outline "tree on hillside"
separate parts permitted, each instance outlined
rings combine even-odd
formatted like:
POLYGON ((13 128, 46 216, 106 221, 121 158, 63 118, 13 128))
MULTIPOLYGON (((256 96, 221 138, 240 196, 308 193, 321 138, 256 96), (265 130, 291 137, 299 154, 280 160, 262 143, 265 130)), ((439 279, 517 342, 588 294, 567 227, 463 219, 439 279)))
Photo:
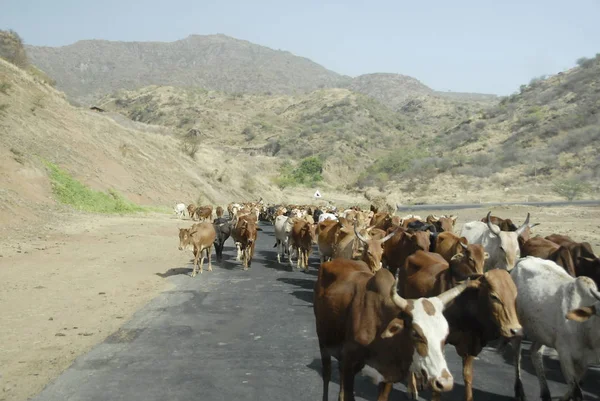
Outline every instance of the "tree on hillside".
POLYGON ((28 58, 25 50, 23 41, 19 35, 13 30, 0 30, 0 57, 21 68, 26 68, 29 64, 28 58))
POLYGON ((584 194, 588 192, 590 188, 587 184, 583 182, 579 179, 573 178, 567 178, 555 182, 552 188, 553 192, 554 192, 560 196, 565 198, 569 201, 572 201, 584 194))

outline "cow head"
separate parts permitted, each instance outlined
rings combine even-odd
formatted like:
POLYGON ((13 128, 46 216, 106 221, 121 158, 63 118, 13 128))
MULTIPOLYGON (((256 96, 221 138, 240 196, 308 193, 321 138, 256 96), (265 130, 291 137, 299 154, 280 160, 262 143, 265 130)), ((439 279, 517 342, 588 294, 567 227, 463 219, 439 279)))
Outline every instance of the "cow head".
POLYGON ((516 311, 516 304, 517 290, 513 280, 510 275, 506 270, 498 269, 492 269, 484 274, 481 280, 477 280, 479 292, 478 301, 480 317, 484 321, 490 319, 493 321, 496 330, 500 336, 508 339, 522 335, 522 327, 518 319, 516 311))
POLYGON ((415 249, 420 249, 424 251, 428 251, 430 249, 431 241, 429 232, 425 231, 418 231, 413 233, 408 232, 404 232, 405 239, 411 243, 415 249))
POLYGON ((437 215, 429 215, 426 219, 427 223, 433 224, 436 228, 438 232, 453 232, 454 226, 456 222, 458 216, 453 215, 449 216, 443 215, 438 217, 437 215))
POLYGON ((190 245, 191 241, 191 235, 193 234, 192 229, 186 229, 180 228, 179 231, 179 235, 180 243, 178 249, 181 250, 185 250, 190 245))
POLYGON ((453 378, 448 369, 444 354, 444 345, 449 332, 449 326, 443 314, 444 309, 448 305, 469 286, 469 282, 463 283, 435 297, 412 300, 407 300, 399 296, 396 291, 397 279, 391 290, 391 300, 401 313, 389 323, 381 335, 382 338, 389 338, 400 335, 404 346, 410 346, 412 353, 412 362, 409 370, 422 382, 427 382, 435 392, 441 392, 450 391, 453 387, 453 378))
POLYGON ((578 322, 585 322, 594 316, 600 316, 600 292, 590 287, 590 294, 599 301, 590 306, 586 306, 582 307, 569 311, 566 316, 566 319, 578 322))
POLYGON ((354 232, 356 236, 363 245, 362 255, 361 259, 368 265, 373 273, 382 268, 381 261, 383 254, 383 244, 395 235, 396 230, 379 239, 372 238, 366 239, 357 229, 357 222, 354 223, 354 232))
MULTIPOLYGON (((595 255, 590 256, 586 255, 587 256, 579 255, 574 262, 577 268, 578 275, 590 277, 596 284, 598 286, 600 286, 600 258, 593 256, 595 255)), ((583 244, 578 244, 579 247, 583 244)))
POLYGON ((450 261, 450 268, 454 277, 463 279, 471 275, 478 274, 483 274, 485 260, 489 258, 489 254, 484 249, 482 245, 478 244, 467 244, 466 238, 462 237, 458 240, 461 250, 452 257, 450 261))
POLYGON ((486 219, 487 226, 491 233, 493 235, 498 239, 496 252, 500 253, 497 259, 499 261, 496 267, 510 271, 514 267, 516 260, 520 258, 520 249, 518 241, 518 238, 528 226, 530 217, 530 214, 528 213, 524 224, 515 231, 501 231, 497 225, 491 223, 490 218, 491 212, 489 212, 486 219))

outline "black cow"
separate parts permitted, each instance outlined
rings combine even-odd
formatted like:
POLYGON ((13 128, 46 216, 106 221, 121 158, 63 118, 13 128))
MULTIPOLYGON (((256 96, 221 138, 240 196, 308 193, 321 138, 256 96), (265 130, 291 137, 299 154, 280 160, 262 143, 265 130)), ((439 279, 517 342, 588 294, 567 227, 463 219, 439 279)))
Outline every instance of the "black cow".
POLYGON ((224 244, 231 234, 231 222, 223 217, 218 217, 220 218, 215 219, 213 223, 216 234, 216 237, 214 243, 217 261, 221 261, 223 252, 224 244))

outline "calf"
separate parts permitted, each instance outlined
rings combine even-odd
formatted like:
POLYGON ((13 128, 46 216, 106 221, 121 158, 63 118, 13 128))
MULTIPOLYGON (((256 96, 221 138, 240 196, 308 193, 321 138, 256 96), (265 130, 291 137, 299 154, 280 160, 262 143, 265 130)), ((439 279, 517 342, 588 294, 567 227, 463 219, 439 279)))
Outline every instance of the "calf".
MULTIPOLYGON (((312 245, 314 238, 314 232, 310 223, 303 219, 296 219, 293 224, 290 236, 290 250, 294 250, 297 256, 297 268, 304 268, 307 272, 309 269, 308 262, 312 249, 312 245)), ((289 264, 293 267, 291 252, 289 252, 289 264)))
MULTIPOLYGON (((551 395, 546 381, 543 364, 543 350, 545 346, 553 348, 557 351, 565 381, 568 385, 568 390, 561 400, 583 400, 582 392, 579 384, 589 364, 597 362, 600 349, 600 322, 593 316, 599 310, 588 305, 598 305, 600 294, 594 281, 588 277, 573 278, 561 267, 551 261, 530 256, 520 260, 511 273, 517 288, 517 313, 527 336, 532 342, 530 350, 532 362, 539 380, 542 401, 551 401, 551 395)), ((521 380, 520 361, 521 344, 517 343, 516 364, 515 399, 526 400, 521 380)))
POLYGON ((198 261, 200 258, 200 265, 199 270, 201 274, 203 273, 204 253, 208 259, 208 271, 212 271, 211 256, 211 249, 216 237, 216 233, 214 228, 211 223, 202 222, 204 223, 194 224, 190 229, 179 229, 179 237, 180 241, 179 250, 185 250, 189 245, 193 245, 194 261, 194 268, 191 276, 194 277, 197 275, 198 267, 198 261))
POLYGON ((323 401, 327 401, 331 376, 331 357, 336 357, 340 366, 340 401, 354 400, 354 376, 367 364, 378 371, 383 379, 379 386, 378 401, 387 401, 393 382, 404 381, 409 371, 429 383, 435 393, 450 391, 454 385, 444 357, 443 345, 448 332, 448 325, 442 314, 445 307, 466 288, 466 283, 436 297, 407 300, 399 296, 396 291, 397 283, 389 271, 382 269, 373 274, 364 262, 342 259, 336 259, 322 264, 315 284, 313 307, 323 370, 323 401))
POLYGON ((589 243, 585 242, 577 243, 567 236, 556 234, 545 237, 549 240, 568 249, 572 257, 576 277, 585 276, 592 278, 595 282, 597 286, 600 286, 600 259, 594 253, 589 243))
MULTIPOLYGON (((412 298, 433 296, 456 286, 458 281, 471 277, 478 277, 466 291, 457 297, 453 304, 443 312, 451 329, 447 342, 454 345, 463 362, 463 376, 465 384, 464 400, 473 401, 472 384, 474 359, 488 342, 501 338, 508 340, 522 336, 522 328, 516 315, 515 302, 517 295, 516 288, 508 272, 504 270, 494 269, 482 275, 473 275, 474 272, 467 269, 460 271, 453 269, 439 254, 418 251, 406 260, 406 281, 400 285, 402 296, 412 298)), ((413 395, 413 399, 417 398, 416 380, 411 380, 409 390, 413 395)))
POLYGON ((205 221, 205 220, 212 221, 212 210, 213 212, 212 206, 199 206, 195 211, 195 216, 196 216, 198 220, 205 221))
POLYGON ((521 246, 521 257, 533 256, 544 259, 553 261, 566 270, 571 276, 575 277, 576 275, 572 257, 568 248, 559 245, 547 239, 540 237, 532 237, 521 246))
POLYGON ((231 223, 222 217, 218 217, 218 218, 214 220, 213 225, 216 233, 216 237, 214 243, 217 261, 222 261, 222 256, 224 244, 231 234, 231 223))
POLYGON ((178 216, 176 217, 180 218, 184 217, 185 209, 185 204, 181 203, 177 203, 174 208, 174 213, 178 216))

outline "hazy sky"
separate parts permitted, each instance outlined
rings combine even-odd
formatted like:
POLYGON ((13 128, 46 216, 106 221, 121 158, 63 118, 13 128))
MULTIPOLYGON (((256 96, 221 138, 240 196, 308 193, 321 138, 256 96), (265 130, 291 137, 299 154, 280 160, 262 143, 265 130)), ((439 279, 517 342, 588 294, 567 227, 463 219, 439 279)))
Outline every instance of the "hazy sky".
POLYGON ((574 0, 569 2, 553 0, 438 0, 382 0, 333 2, 308 0, 289 1, 243 0, 196 1, 192 0, 0 0, 0 29, 14 29, 31 45, 61 46, 85 39, 101 39, 127 41, 173 41, 194 34, 224 34, 306 57, 336 72, 352 76, 375 72, 393 72, 413 76, 434 89, 504 94, 509 94, 533 77, 555 73, 575 65, 575 60, 582 56, 591 57, 600 51, 600 0, 574 0))

